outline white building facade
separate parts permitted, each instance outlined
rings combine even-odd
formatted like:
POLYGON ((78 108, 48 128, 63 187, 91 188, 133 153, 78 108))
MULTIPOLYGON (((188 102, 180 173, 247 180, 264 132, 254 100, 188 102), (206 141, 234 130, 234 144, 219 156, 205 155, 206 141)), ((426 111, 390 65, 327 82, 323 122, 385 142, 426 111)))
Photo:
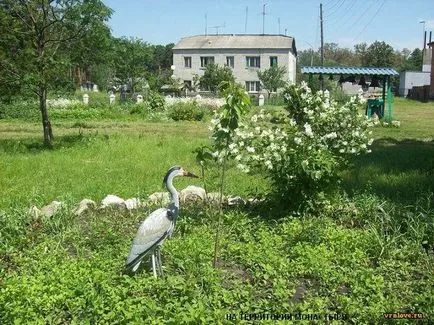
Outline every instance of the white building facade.
POLYGON ((291 37, 280 35, 257 35, 241 34, 239 35, 231 34, 229 35, 202 35, 183 38, 177 43, 173 49, 173 63, 175 67, 174 73, 175 77, 188 84, 192 85, 195 75, 202 76, 207 64, 212 63, 222 66, 225 65, 232 69, 233 74, 237 82, 245 86, 247 91, 252 93, 256 93, 260 91, 261 87, 258 76, 258 70, 262 71, 268 69, 272 66, 276 65, 280 67, 285 67, 286 72, 285 76, 285 80, 290 83, 295 83, 296 77, 296 51, 295 40, 291 37))

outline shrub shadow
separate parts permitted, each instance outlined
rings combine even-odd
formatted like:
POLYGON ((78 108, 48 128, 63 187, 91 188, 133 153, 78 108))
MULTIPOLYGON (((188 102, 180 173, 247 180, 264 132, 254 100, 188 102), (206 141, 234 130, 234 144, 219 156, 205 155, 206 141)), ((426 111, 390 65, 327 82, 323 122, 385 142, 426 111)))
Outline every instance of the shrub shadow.
POLYGON ((397 203, 413 203, 422 197, 434 191, 434 141, 421 141, 410 139, 398 140, 390 138, 382 138, 375 141, 372 147, 372 153, 357 157, 352 160, 352 167, 347 171, 343 173, 343 188, 349 193, 364 191, 368 191, 381 197, 388 199, 397 203))
MULTIPOLYGON (((0 139, 0 152, 8 153, 12 154, 17 153, 38 153, 68 148, 85 145, 92 141, 96 139, 96 134, 86 135, 81 133, 74 135, 67 135, 55 137, 52 145, 45 145, 42 139, 36 142, 34 138, 18 139, 0 139)), ((105 138, 107 139, 107 135, 105 138)))

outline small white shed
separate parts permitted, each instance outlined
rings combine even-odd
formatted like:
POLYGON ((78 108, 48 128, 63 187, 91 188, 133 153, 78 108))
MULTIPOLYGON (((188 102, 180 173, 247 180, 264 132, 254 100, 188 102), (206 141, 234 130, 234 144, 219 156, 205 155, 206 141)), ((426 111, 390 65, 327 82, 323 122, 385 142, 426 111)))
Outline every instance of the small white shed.
POLYGON ((412 71, 405 71, 400 73, 399 94, 401 96, 407 96, 410 89, 414 87, 419 86, 430 85, 430 72, 412 71))

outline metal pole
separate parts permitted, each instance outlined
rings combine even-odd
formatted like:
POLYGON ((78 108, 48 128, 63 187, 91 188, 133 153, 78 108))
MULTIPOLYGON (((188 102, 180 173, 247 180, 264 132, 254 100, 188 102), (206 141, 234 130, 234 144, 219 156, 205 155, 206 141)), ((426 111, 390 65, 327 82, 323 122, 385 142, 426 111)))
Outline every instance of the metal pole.
POLYGON ((387 81, 387 77, 384 76, 383 79, 382 96, 383 103, 382 104, 382 116, 380 117, 384 117, 386 104, 386 95, 387 81))
POLYGON ((265 6, 268 4, 266 3, 264 4, 263 5, 263 13, 262 11, 263 19, 263 33, 261 34, 265 34, 265 14, 266 16, 265 10, 265 6))
MULTIPOLYGON (((324 44, 323 27, 323 16, 322 3, 320 3, 320 19, 321 37, 321 65, 323 68, 324 64, 324 44)), ((321 83, 321 90, 325 89, 324 88, 324 81, 322 78, 321 83)))
POLYGON ((390 76, 387 77, 387 81, 388 89, 387 88, 388 96, 388 114, 389 124, 392 120, 392 100, 391 83, 390 76))
POLYGON ((247 32, 247 26, 248 12, 248 6, 246 6, 246 10, 245 25, 245 35, 247 32))

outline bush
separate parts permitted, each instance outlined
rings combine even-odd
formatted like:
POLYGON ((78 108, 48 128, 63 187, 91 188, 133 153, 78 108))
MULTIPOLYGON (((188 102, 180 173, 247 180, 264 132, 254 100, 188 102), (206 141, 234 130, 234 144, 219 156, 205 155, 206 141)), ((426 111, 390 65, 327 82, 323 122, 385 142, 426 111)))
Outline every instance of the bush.
POLYGON ((6 118, 15 119, 26 119, 33 120, 37 119, 40 115, 39 107, 38 102, 34 101, 20 101, 7 104, 0 104, 0 119, 8 119, 6 118))
POLYGON ((182 103, 184 102, 179 102, 171 106, 169 112, 169 117, 176 121, 182 120, 195 121, 199 121, 203 119, 205 112, 203 108, 199 107, 196 101, 188 103, 189 102, 182 103))
POLYGON ((155 92, 151 91, 147 102, 149 109, 153 112, 164 111, 165 107, 165 101, 164 97, 157 92, 155 92))
MULTIPOLYGON (((343 105, 338 105, 335 101, 330 99, 328 91, 312 93, 305 83, 301 87, 289 86, 284 92, 287 115, 283 122, 277 123, 270 114, 265 114, 263 110, 258 114, 252 116, 248 122, 240 124, 235 132, 235 136, 229 145, 230 155, 235 158, 238 168, 245 172, 254 171, 263 173, 269 177, 274 186, 274 190, 282 199, 302 202, 328 190, 330 186, 336 183, 338 172, 346 165, 348 156, 368 152, 368 147, 373 141, 369 139, 367 127, 371 124, 359 111, 360 98, 355 97, 343 105)), ((217 128, 221 122, 217 119, 213 119, 213 124, 217 128)))

